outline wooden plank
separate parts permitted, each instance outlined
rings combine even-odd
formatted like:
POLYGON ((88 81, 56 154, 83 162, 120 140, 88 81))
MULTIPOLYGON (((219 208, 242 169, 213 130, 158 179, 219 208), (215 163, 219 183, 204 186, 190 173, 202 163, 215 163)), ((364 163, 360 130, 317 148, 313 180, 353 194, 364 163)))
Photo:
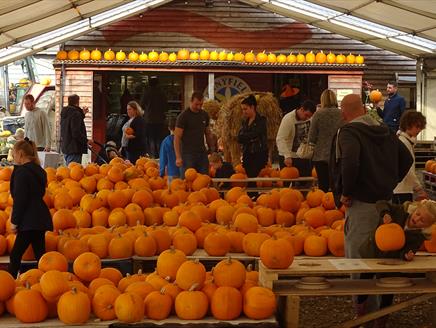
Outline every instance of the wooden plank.
POLYGON ((358 295, 371 295, 394 294, 421 294, 436 293, 436 283, 432 282, 425 278, 412 278, 413 285, 406 287, 381 287, 376 285, 376 279, 330 279, 326 280, 330 283, 330 288, 320 289, 303 289, 296 287, 298 280, 294 280, 290 281, 286 280, 278 280, 273 283, 273 290, 276 295, 281 296, 286 296, 290 295, 297 296, 335 296, 358 295))
POLYGON ((285 316, 286 327, 291 328, 297 328, 299 324, 300 301, 300 296, 298 296, 292 295, 286 297, 286 318, 285 316))
POLYGON ((344 328, 360 326, 364 323, 371 321, 391 313, 396 312, 410 306, 418 304, 426 301, 436 296, 435 294, 424 294, 426 295, 421 295, 405 301, 387 307, 371 313, 365 315, 349 321, 343 323, 338 326, 344 328))

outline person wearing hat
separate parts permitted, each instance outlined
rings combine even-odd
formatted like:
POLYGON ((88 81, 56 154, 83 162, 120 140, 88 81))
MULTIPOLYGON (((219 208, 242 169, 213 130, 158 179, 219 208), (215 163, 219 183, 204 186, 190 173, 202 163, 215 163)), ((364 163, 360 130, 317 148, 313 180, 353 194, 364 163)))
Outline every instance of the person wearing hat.
POLYGON ((18 128, 15 133, 15 134, 8 137, 7 139, 7 143, 10 148, 8 152, 7 160, 8 162, 12 162, 13 160, 13 147, 17 141, 24 140, 25 136, 25 130, 22 128, 18 128))

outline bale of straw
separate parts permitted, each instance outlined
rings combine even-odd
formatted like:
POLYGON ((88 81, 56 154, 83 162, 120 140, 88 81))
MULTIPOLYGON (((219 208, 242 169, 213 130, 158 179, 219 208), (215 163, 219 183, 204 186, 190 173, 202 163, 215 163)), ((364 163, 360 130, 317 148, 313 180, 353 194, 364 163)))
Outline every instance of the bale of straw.
POLYGON ((220 111, 221 106, 219 102, 215 100, 205 100, 203 104, 203 109, 208 113, 210 118, 213 120, 217 120, 219 111, 220 111))

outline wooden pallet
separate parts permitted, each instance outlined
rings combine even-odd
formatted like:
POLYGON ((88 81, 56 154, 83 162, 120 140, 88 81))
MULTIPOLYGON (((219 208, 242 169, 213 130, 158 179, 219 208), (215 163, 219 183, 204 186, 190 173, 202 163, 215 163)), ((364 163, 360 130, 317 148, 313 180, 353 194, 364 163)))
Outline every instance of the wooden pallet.
MULTIPOLYGON (((279 328, 277 320, 273 317, 263 320, 252 320, 245 317, 241 317, 235 320, 227 321, 221 321, 210 317, 200 320, 182 320, 176 317, 171 317, 162 321, 148 320, 144 320, 138 323, 130 324, 121 323, 117 321, 101 321, 97 319, 91 319, 86 323, 79 326, 90 328, 96 328, 109 327, 113 328, 130 327, 139 327, 143 328, 150 327, 160 327, 164 328, 181 327, 203 327, 217 328, 233 326, 238 327, 272 328, 279 328)), ((10 328, 19 328, 36 327, 40 328, 77 327, 77 325, 67 325, 56 319, 49 319, 39 323, 32 324, 19 322, 15 317, 7 316, 0 317, 0 326, 10 328)))
MULTIPOLYGON (((342 324, 341 327, 354 327, 388 314, 436 297, 436 257, 430 256, 418 256, 410 262, 386 259, 320 259, 316 261, 312 259, 296 259, 288 269, 282 270, 274 270, 266 268, 261 261, 259 265, 259 281, 260 285, 270 288, 279 296, 282 306, 283 312, 282 316, 288 328, 296 328, 299 324, 299 317, 300 297, 309 296, 335 296, 348 295, 413 294, 417 296, 408 300, 374 312, 342 324), (328 280, 330 288, 309 290, 297 288, 296 277, 317 276, 345 275, 353 273, 426 273, 427 279, 413 279, 413 285, 406 287, 380 287, 372 280, 332 279, 328 280)), ((436 301, 432 306, 432 316, 433 324, 436 324, 436 301)))

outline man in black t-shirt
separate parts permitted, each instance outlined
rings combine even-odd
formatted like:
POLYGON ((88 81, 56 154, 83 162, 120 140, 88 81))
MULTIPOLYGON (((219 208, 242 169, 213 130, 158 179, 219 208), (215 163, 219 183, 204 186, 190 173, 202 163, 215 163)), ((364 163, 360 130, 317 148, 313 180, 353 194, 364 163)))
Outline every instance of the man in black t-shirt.
POLYGON ((194 92, 191 97, 190 107, 179 114, 177 118, 175 131, 174 132, 174 146, 176 157, 176 165, 181 168, 181 177, 184 178, 184 173, 187 168, 195 168, 199 173, 208 174, 208 170, 209 164, 207 156, 207 151, 205 145, 205 137, 210 150, 212 151, 211 132, 209 126, 209 115, 202 109, 203 101, 203 95, 198 92, 194 92))

